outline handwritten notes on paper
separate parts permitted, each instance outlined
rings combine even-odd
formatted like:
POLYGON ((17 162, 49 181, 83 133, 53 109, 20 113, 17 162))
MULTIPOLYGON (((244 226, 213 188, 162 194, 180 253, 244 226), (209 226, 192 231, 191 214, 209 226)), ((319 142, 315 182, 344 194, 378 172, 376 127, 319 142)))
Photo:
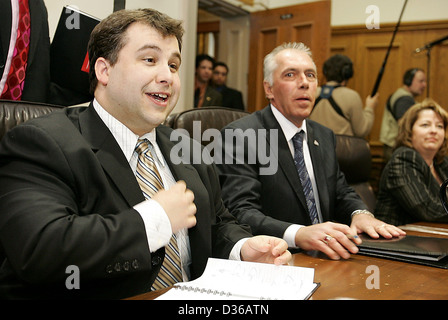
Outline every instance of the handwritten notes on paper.
POLYGON ((157 299, 173 300, 180 299, 188 300, 203 299, 289 299, 297 299, 302 300, 308 298, 314 291, 319 284, 314 283, 314 269, 291 266, 276 266, 272 264, 257 263, 209 258, 206 268, 202 276, 194 281, 179 283, 172 289, 157 299))

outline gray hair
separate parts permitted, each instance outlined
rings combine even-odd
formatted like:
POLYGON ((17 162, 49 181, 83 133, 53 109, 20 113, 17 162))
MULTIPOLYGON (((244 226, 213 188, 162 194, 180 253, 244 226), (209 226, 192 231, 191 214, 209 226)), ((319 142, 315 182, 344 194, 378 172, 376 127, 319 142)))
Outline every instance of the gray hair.
MULTIPOLYGON (((277 54, 284 50, 292 49, 293 50, 297 50, 304 53, 308 54, 312 58, 312 54, 310 49, 305 44, 296 42, 291 42, 287 43, 284 43, 276 48, 264 57, 264 81, 269 83, 272 87, 273 83, 273 71, 277 68, 277 64, 275 58, 277 54)), ((313 62, 315 69, 316 67, 314 61, 313 62)))

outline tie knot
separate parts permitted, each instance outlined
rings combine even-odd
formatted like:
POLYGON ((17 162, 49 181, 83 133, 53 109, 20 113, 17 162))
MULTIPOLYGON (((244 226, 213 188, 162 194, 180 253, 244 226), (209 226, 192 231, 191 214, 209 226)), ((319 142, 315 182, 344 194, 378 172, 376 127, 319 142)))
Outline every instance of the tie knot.
POLYGON ((139 139, 136 145, 135 150, 139 155, 146 153, 150 148, 151 144, 150 143, 147 139, 139 139))
POLYGON ((303 141, 305 132, 302 130, 301 130, 295 134, 293 138, 293 142, 294 148, 298 149, 296 148, 302 149, 303 145, 303 141))

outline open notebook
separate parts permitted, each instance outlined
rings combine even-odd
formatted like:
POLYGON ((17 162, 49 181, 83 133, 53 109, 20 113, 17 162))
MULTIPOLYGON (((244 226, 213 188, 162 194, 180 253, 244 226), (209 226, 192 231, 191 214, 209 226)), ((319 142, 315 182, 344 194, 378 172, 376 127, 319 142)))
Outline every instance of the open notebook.
POLYGON ((201 277, 192 281, 179 283, 166 293, 158 297, 159 300, 222 300, 226 299, 233 300, 303 300, 308 299, 317 288, 319 284, 313 282, 314 278, 314 269, 283 265, 277 266, 270 264, 258 263, 209 258, 205 271, 201 277))

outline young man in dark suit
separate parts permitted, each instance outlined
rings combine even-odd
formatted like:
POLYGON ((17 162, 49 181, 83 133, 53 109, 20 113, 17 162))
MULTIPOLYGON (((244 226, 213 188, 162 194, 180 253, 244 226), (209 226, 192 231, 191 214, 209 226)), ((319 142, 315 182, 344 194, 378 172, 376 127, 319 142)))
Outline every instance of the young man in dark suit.
POLYGON ((194 104, 195 108, 215 106, 222 106, 222 95, 211 86, 211 81, 213 69, 213 65, 215 61, 212 57, 206 54, 201 54, 196 57, 195 68, 195 81, 194 104))
POLYGON ((180 93, 179 71, 183 30, 180 22, 151 9, 117 11, 101 22, 92 33, 89 46, 91 88, 95 97, 89 107, 69 108, 15 127, 3 137, 0 147, 0 295, 4 298, 124 298, 136 295, 150 290, 165 260, 165 248, 175 233, 177 239, 182 281, 191 280, 201 276, 209 256, 281 264, 287 263, 291 257, 284 240, 268 236, 252 237, 247 227, 240 226, 223 205, 214 165, 196 164, 175 164, 169 153, 175 144, 170 139, 171 129, 160 125, 175 106, 180 93), (138 181, 140 160, 136 146, 142 139, 152 150, 149 156, 159 173, 163 187, 146 201, 138 181), (79 288, 67 283, 71 270, 78 270, 79 288))
POLYGON ((213 86, 217 91, 221 93, 222 97, 222 106, 224 107, 237 109, 245 111, 242 93, 235 89, 231 88, 227 86, 227 77, 229 70, 228 66, 222 62, 217 62, 214 64, 212 80, 213 86))
POLYGON ((394 226, 386 224, 374 218, 360 198, 348 184, 339 168, 335 151, 335 137, 331 130, 307 118, 313 108, 317 86, 317 71, 308 48, 301 43, 289 43, 278 47, 266 56, 264 63, 264 86, 269 105, 263 109, 232 123, 223 129, 222 137, 236 137, 236 141, 244 141, 244 145, 233 146, 233 142, 224 138, 223 149, 223 161, 218 165, 222 187, 223 198, 231 213, 237 217, 241 223, 249 224, 255 234, 269 234, 285 239, 292 248, 298 247, 304 250, 317 250, 324 253, 332 259, 349 258, 351 253, 358 253, 356 245, 360 243, 358 233, 365 232, 374 237, 384 236, 388 238, 405 233, 394 226), (304 172, 308 174, 307 187, 300 180, 304 172), (257 136, 257 140, 247 144, 251 132, 257 136), (279 162, 274 165, 265 161, 267 152, 271 161, 279 162), (301 142, 304 146, 299 148, 296 144, 301 142), (304 155, 300 161, 299 150, 304 155), (260 146, 268 146, 262 151, 260 146), (269 167, 277 170, 264 170, 269 167))

